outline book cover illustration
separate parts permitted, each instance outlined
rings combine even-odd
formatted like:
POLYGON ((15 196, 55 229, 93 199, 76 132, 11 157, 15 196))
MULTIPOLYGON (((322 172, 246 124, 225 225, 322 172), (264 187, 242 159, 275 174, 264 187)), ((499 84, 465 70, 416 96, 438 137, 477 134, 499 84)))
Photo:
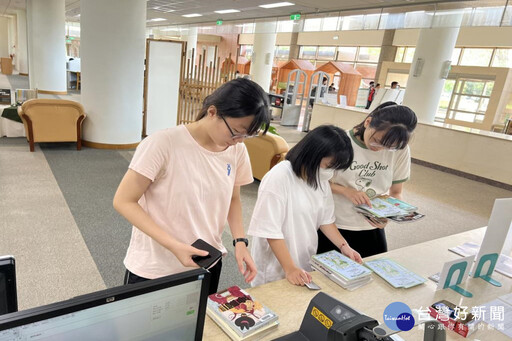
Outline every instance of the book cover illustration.
POLYGON ((242 337, 251 334, 262 327, 272 322, 277 320, 277 315, 259 302, 254 300, 247 292, 237 286, 232 286, 226 290, 215 294, 209 295, 208 300, 208 308, 212 310, 216 315, 229 325, 229 327, 242 337))
POLYGON ((368 269, 347 257, 343 255, 339 252, 334 250, 328 252, 312 256, 313 261, 319 263, 327 268, 336 274, 340 275, 346 279, 351 280, 366 276, 371 274, 371 270, 368 269))
POLYGON ((356 211, 367 216, 370 214, 378 218, 389 218, 399 223, 415 221, 424 217, 424 215, 416 212, 417 207, 413 206, 398 199, 388 196, 380 196, 371 199, 372 208, 365 204, 359 205, 355 207, 356 211))
POLYGON ((408 288, 424 283, 426 280, 420 276, 409 270, 397 263, 390 259, 384 258, 372 260, 365 262, 365 265, 371 269, 395 288, 408 288))

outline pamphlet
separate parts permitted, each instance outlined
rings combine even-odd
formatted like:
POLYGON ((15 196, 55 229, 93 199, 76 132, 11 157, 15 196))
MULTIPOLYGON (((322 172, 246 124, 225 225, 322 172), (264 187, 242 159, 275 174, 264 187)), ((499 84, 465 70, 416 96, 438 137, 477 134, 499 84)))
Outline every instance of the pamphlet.
POLYGON ((353 280, 371 274, 371 270, 368 269, 349 258, 343 255, 339 251, 333 250, 328 252, 312 256, 312 260, 321 264, 336 274, 341 276, 349 280, 353 280))
POLYGON ((398 199, 388 196, 379 196, 370 200, 372 205, 372 208, 365 204, 356 206, 356 210, 367 217, 373 217, 377 219, 388 218, 398 223, 411 222, 423 218, 425 215, 416 212, 417 207, 404 202, 398 199))
POLYGON ((378 259, 372 260, 364 262, 366 266, 372 270, 395 288, 409 288, 423 283, 427 280, 422 277, 409 270, 390 259, 386 258, 382 258, 378 259))

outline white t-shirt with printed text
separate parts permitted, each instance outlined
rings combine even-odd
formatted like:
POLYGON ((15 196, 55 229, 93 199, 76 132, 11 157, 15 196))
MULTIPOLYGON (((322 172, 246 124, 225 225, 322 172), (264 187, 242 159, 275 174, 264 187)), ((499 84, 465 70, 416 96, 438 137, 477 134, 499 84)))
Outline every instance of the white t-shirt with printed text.
MULTIPOLYGON (((410 151, 409 146, 401 150, 393 151, 383 149, 379 151, 373 151, 367 148, 364 143, 356 139, 352 129, 349 133, 354 151, 354 160, 348 169, 344 171, 336 171, 331 181, 337 184, 365 192, 370 198, 387 193, 393 184, 399 183, 407 181, 410 175, 410 151)), ((343 229, 357 231, 375 229, 363 216, 355 211, 353 203, 347 198, 340 194, 333 194, 334 199, 336 216, 336 224, 338 228, 343 229)))
POLYGON ((255 286, 284 278, 285 274, 279 262, 272 251, 267 239, 284 239, 291 256, 296 266, 307 271, 313 271, 309 262, 312 255, 316 254, 318 243, 317 230, 320 226, 329 224, 334 222, 334 203, 328 181, 320 181, 320 187, 315 190, 302 179, 295 175, 290 162, 286 160, 279 163, 270 170, 263 178, 259 188, 257 201, 254 210, 248 232, 253 237, 251 247, 251 253, 259 273, 250 285, 255 286))
MULTIPOLYGON (((184 125, 181 125, 154 133, 140 143, 128 168, 153 181, 140 199, 139 204, 164 231, 179 241, 189 245, 200 238, 226 254, 221 238, 227 218, 234 186, 240 186, 251 183, 253 179, 249 157, 245 145, 239 143, 220 152, 212 152, 199 145, 184 125)), ((152 279, 189 270, 181 264, 174 254, 137 228, 133 226, 130 243, 124 263, 128 270, 141 277, 152 279)))

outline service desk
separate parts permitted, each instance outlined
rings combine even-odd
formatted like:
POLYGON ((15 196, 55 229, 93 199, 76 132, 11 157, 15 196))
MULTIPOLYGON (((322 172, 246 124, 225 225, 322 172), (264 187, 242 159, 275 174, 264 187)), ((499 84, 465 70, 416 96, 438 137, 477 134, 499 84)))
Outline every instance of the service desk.
MULTIPOLYGON (((512 279, 495 272, 492 277, 502 283, 502 288, 495 287, 480 279, 470 278, 461 286, 474 294, 473 298, 466 298, 450 289, 436 291, 436 284, 430 280, 421 285, 407 289, 395 289, 376 274, 372 274, 374 281, 352 292, 345 290, 320 273, 313 271, 312 276, 314 281, 328 294, 382 323, 384 310, 391 302, 400 301, 405 303, 412 309, 424 309, 433 303, 445 299, 460 306, 472 307, 481 305, 512 291, 512 279)), ((470 241, 480 243, 485 232, 485 227, 474 230, 410 246, 367 258, 370 259, 384 257, 390 258, 425 278, 441 270, 443 265, 447 261, 461 258, 447 249, 470 241)), ((261 340, 271 340, 299 329, 302 319, 311 299, 315 296, 318 291, 311 291, 305 287, 300 287, 289 284, 286 279, 247 289, 252 295, 279 315, 280 324, 276 330, 266 336, 261 340)), ((505 335, 495 330, 488 330, 486 324, 482 323, 485 329, 476 331, 466 339, 451 330, 446 332, 447 340, 510 340, 505 335)), ((228 336, 207 316, 204 331, 204 340, 229 340, 228 336)), ((423 340, 423 330, 415 326, 412 330, 398 334, 405 340, 423 340)), ((509 322, 510 316, 504 318, 509 322)))

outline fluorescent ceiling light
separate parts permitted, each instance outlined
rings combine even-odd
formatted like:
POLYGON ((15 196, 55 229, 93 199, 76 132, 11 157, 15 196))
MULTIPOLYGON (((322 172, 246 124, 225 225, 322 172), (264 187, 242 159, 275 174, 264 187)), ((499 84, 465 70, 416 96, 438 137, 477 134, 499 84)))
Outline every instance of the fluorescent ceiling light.
POLYGON ((160 18, 155 18, 147 20, 147 22, 156 22, 161 21, 165 21, 168 19, 160 18))
POLYGON ((232 9, 225 9, 227 10, 223 10, 213 11, 216 13, 223 14, 236 13, 240 12, 240 10, 232 9))
POLYGON ((193 14, 189 14, 183 15, 181 16, 189 18, 194 17, 199 17, 203 15, 195 13, 193 14))
POLYGON ((289 6, 291 6, 295 5, 294 3, 286 2, 277 2, 279 3, 274 3, 263 5, 259 5, 259 7, 266 8, 266 9, 273 8, 289 6))

